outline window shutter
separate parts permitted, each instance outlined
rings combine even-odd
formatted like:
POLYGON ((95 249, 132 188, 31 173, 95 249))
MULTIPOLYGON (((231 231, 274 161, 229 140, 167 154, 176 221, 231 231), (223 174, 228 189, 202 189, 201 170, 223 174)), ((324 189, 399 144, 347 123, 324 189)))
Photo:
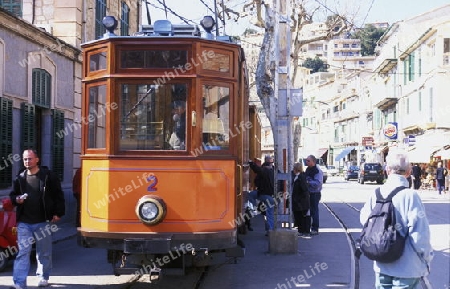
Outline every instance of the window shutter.
POLYGON ((103 34, 107 31, 106 30, 103 26, 102 20, 106 15, 106 0, 96 0, 95 21, 95 39, 96 39, 102 38, 103 34))
POLYGON ((0 0, 0 7, 1 7, 18 17, 22 17, 22 1, 20 0, 0 0))
POLYGON ((0 155, 3 156, 0 173, 0 188, 5 188, 11 186, 12 174, 12 158, 9 158, 10 154, 12 157, 12 125, 13 121, 12 116, 12 106, 13 102, 11 100, 0 97, 0 155))
POLYGON ((129 34, 129 9, 128 5, 124 2, 122 0, 121 10, 122 10, 120 22, 121 22, 120 31, 120 35, 123 36, 128 36, 129 34))
POLYGON ((22 103, 21 108, 22 115, 22 119, 21 126, 22 124, 21 135, 21 151, 27 148, 36 148, 36 129, 35 125, 36 121, 36 115, 35 106, 31 104, 26 103, 22 103))
POLYGON ((53 136, 52 145, 52 171, 56 173, 59 177, 62 182, 64 174, 64 133, 61 132, 64 130, 64 112, 60 110, 54 109, 52 111, 52 119, 53 129, 52 138, 53 136))
POLYGON ((43 69, 36 68, 32 70, 32 103, 38 106, 46 108, 50 108, 51 92, 51 75, 47 71, 43 69))

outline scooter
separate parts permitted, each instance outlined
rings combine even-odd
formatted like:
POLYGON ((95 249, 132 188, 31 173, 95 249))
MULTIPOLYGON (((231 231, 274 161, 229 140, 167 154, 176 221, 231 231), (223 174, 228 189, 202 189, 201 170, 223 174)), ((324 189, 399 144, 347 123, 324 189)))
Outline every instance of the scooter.
POLYGON ((0 272, 4 270, 7 266, 9 260, 13 260, 18 251, 17 238, 16 213, 11 201, 8 196, 7 198, 1 199, 0 205, 0 272))

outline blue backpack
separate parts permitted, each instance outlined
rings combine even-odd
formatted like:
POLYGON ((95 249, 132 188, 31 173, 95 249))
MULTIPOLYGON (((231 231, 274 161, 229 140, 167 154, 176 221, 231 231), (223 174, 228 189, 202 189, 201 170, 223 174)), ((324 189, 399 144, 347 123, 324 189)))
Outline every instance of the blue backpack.
POLYGON ((376 190, 376 203, 363 227, 360 237, 360 249, 365 256, 371 260, 373 260, 384 263, 389 263, 399 259, 403 252, 407 236, 402 236, 399 231, 395 229, 396 219, 392 199, 397 193, 406 187, 397 187, 385 198, 382 197, 379 187, 376 190))

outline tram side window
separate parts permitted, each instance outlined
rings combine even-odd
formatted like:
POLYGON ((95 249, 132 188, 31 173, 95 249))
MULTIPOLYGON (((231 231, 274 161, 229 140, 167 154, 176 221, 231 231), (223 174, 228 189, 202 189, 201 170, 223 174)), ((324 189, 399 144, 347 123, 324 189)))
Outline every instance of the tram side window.
POLYGON ((186 102, 187 84, 167 84, 163 85, 145 84, 121 84, 120 113, 120 135, 119 146, 120 150, 186 150, 186 102))
POLYGON ((229 149, 229 137, 228 133, 230 120, 230 110, 229 106, 230 98, 230 89, 227 87, 212 85, 203 85, 203 123, 202 128, 203 146, 207 151, 212 150, 225 150, 229 149))
POLYGON ((98 70, 102 70, 106 69, 106 52, 99 52, 101 53, 97 53, 90 55, 89 61, 89 68, 90 72, 96 71, 98 70))
POLYGON ((101 85, 97 86, 93 86, 89 88, 89 97, 88 132, 88 148, 106 148, 106 142, 105 144, 106 136, 106 109, 105 105, 106 99, 106 85, 101 85))

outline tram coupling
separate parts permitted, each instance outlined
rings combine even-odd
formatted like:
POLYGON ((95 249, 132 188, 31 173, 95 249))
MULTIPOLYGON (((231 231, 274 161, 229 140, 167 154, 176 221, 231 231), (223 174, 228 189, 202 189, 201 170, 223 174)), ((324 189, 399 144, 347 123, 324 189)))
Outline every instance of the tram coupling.
POLYGON ((197 249, 193 249, 191 253, 192 253, 193 257, 193 264, 198 267, 206 266, 210 265, 211 260, 211 256, 209 256, 209 249, 207 248, 201 248, 197 249))
POLYGON ((162 272, 161 268, 159 268, 155 266, 156 267, 151 268, 149 274, 149 282, 151 283, 155 283, 160 280, 162 276, 162 272))

